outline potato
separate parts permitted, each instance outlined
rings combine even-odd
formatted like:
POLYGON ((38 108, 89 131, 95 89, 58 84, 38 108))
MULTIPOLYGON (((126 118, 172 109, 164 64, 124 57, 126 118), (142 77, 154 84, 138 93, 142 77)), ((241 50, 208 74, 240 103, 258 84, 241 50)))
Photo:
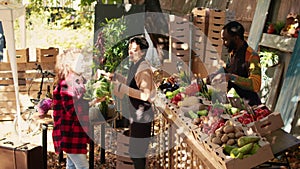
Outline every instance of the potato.
POLYGON ((220 138, 223 136, 223 133, 217 133, 216 136, 220 138))
POLYGON ((210 135, 211 139, 217 136, 216 135, 216 134, 213 133, 210 135))
POLYGON ((225 134, 221 137, 221 141, 224 143, 226 143, 227 142, 229 138, 228 138, 227 134, 225 134))
POLYGON ((235 134, 236 133, 232 132, 227 134, 228 138, 232 139, 235 138, 235 134))
POLYGON ((228 139, 227 143, 225 144, 230 145, 234 145, 235 144, 235 140, 233 139, 228 139))
POLYGON ((236 133, 235 134, 235 138, 241 138, 239 137, 246 135, 242 132, 240 131, 236 133))
POLYGON ((224 133, 229 133, 234 132, 234 126, 228 125, 229 126, 225 126, 223 129, 224 133))
POLYGON ((238 131, 243 131, 243 128, 240 126, 235 126, 235 133, 240 132, 238 131))
POLYGON ((225 126, 232 126, 233 125, 232 121, 228 120, 225 122, 225 126))
POLYGON ((223 134, 223 130, 220 128, 216 130, 215 129, 215 134, 223 134))
POLYGON ((212 140, 213 143, 220 145, 222 144, 222 142, 220 138, 221 137, 214 137, 212 140))

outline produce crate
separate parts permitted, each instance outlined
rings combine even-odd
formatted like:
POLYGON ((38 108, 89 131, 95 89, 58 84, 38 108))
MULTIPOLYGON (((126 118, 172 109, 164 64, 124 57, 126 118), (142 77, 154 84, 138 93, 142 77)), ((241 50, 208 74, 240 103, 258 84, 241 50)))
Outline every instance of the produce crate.
POLYGON ((56 61, 56 57, 59 53, 59 49, 58 48, 54 48, 50 47, 51 48, 45 49, 38 48, 36 49, 36 53, 37 61, 40 62, 54 62, 56 61))
POLYGON ((205 139, 206 140, 209 136, 208 135, 202 132, 200 128, 197 128, 193 130, 192 133, 195 139, 196 140, 202 145, 205 139))
POLYGON ((269 160, 274 158, 274 156, 271 148, 270 143, 264 140, 260 140, 259 143, 260 147, 258 151, 254 154, 246 158, 241 159, 235 158, 231 158, 230 156, 226 156, 223 152, 223 148, 221 147, 212 151, 212 156, 221 164, 227 169, 240 169, 242 165, 242 168, 245 169, 249 169, 257 166, 269 160))
MULTIPOLYGON (((16 52, 16 62, 19 63, 24 63, 29 62, 29 48, 25 48, 27 49, 17 49, 16 52)), ((8 54, 7 53, 7 58, 8 62, 10 62, 10 58, 8 54)))
POLYGON ((257 133, 261 135, 262 136, 264 136, 271 133, 272 132, 284 126, 284 124, 281 116, 279 112, 273 112, 266 117, 257 121, 250 123, 247 126, 257 133))
POLYGON ((206 56, 205 54, 204 64, 207 66, 218 66, 219 64, 220 56, 216 51, 210 50, 206 50, 206 56))

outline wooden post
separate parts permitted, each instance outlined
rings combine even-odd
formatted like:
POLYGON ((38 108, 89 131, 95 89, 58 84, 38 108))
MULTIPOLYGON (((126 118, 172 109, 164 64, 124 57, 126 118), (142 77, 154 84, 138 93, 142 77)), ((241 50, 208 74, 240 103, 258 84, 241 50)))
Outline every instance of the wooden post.
POLYGON ((258 0, 256 7, 255 13, 253 18, 253 22, 252 22, 248 39, 249 46, 250 46, 255 50, 259 49, 258 48, 258 45, 260 41, 265 23, 265 22, 268 12, 271 0, 258 0))

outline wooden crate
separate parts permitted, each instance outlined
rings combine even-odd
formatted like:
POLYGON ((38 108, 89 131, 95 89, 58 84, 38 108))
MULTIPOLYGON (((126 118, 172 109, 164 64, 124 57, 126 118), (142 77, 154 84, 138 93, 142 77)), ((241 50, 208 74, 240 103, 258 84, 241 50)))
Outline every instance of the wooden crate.
POLYGON ((274 112, 272 113, 266 117, 257 121, 250 123, 246 126, 250 127, 256 132, 262 136, 268 135, 269 134, 278 129, 279 129, 284 126, 283 119, 282 121, 281 114, 278 112, 274 112))
POLYGON ((197 57, 201 58, 203 61, 205 54, 207 40, 207 36, 200 30, 196 28, 194 30, 193 28, 192 45, 192 51, 194 56, 197 57))
MULTIPOLYGON (((27 49, 17 49, 16 52, 16 62, 19 63, 24 63, 29 62, 29 48, 25 48, 27 49)), ((7 52, 7 58, 8 62, 10 62, 10 58, 7 52)))
POLYGON ((209 12, 209 22, 210 26, 212 24, 217 24, 224 25, 229 22, 235 20, 235 13, 232 11, 215 10, 211 9, 209 12))
POLYGON ((271 148, 270 143, 264 140, 260 140, 259 143, 260 147, 258 151, 254 154, 246 158, 241 159, 235 158, 231 158, 230 156, 226 156, 223 152, 223 148, 222 147, 218 148, 213 151, 211 151, 212 156, 221 164, 227 169, 240 169, 242 165, 243 167, 241 168, 248 169, 249 169, 257 166, 265 162, 274 158, 274 156, 271 148))
MULTIPOLYGON (((40 87, 41 74, 37 72, 35 63, 37 63, 41 65, 44 71, 46 70, 50 72, 54 72, 55 62, 28 62, 26 63, 17 63, 18 71, 18 75, 19 87, 21 110, 24 110, 30 106, 34 105, 30 102, 30 98, 36 98, 40 87), (30 93, 27 92, 30 87, 30 93)), ((12 72, 11 70, 10 63, 0 63, 0 95, 1 93, 0 102, 0 113, 16 113, 16 104, 15 89, 12 72)), ((53 86, 54 77, 44 78, 44 81, 41 98, 44 98, 47 90, 47 85, 53 86)))
POLYGON ((175 56, 185 62, 187 62, 190 60, 191 50, 191 46, 190 42, 191 38, 190 32, 191 33, 190 27, 189 16, 185 16, 181 17, 174 16, 174 20, 170 21, 170 26, 171 46, 171 52, 173 56, 175 56))
POLYGON ((188 44, 187 43, 177 42, 173 42, 172 45, 172 55, 176 56, 177 58, 183 60, 181 61, 188 62, 190 60, 191 52, 188 44))
POLYGON ((192 70, 193 74, 197 74, 198 76, 200 73, 201 78, 206 78, 208 74, 208 70, 207 72, 206 67, 205 65, 200 58, 196 57, 195 57, 192 62, 192 70))
POLYGON ((227 49, 223 46, 221 36, 221 31, 224 25, 231 21, 235 20, 235 16, 234 12, 230 11, 214 10, 210 10, 209 13, 209 23, 208 30, 209 28, 208 35, 208 41, 206 48, 206 52, 211 55, 211 51, 217 51, 217 52, 220 56, 219 58, 224 61, 226 61, 228 54, 227 49))
POLYGON ((57 48, 52 48, 44 49, 38 48, 36 49, 36 53, 37 61, 40 62, 54 62, 56 61, 56 57, 59 53, 59 49, 57 48))
POLYGON ((209 10, 208 8, 204 8, 200 7, 202 8, 195 8, 192 10, 193 22, 194 26, 198 28, 206 35, 207 35, 208 30, 209 14, 209 10))

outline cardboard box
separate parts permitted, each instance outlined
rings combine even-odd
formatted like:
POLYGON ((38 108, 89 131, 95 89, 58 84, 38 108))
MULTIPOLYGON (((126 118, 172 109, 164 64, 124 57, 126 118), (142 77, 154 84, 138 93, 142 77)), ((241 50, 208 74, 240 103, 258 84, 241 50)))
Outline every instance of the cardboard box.
POLYGON ((272 113, 266 117, 257 121, 250 123, 247 126, 257 133, 261 135, 262 136, 264 136, 271 133, 272 132, 284 126, 284 124, 281 116, 279 112, 274 112, 272 113))
POLYGON ((235 18, 235 13, 231 11, 215 10, 210 10, 209 13, 210 17, 209 15, 209 24, 217 24, 224 25, 230 21, 233 21, 235 18))
POLYGON ((208 31, 209 13, 209 8, 204 8, 200 7, 202 8, 194 8, 192 11, 193 18, 193 22, 194 26, 198 28, 207 36, 208 31))
POLYGON ((59 49, 57 48, 52 48, 44 49, 38 48, 36 49, 36 53, 37 61, 40 62, 54 62, 56 61, 56 57, 59 53, 59 49))
POLYGON ((269 142, 262 140, 259 141, 260 148, 256 153, 246 158, 241 159, 235 158, 231 158, 230 156, 226 156, 223 152, 223 148, 221 147, 212 152, 212 156, 216 158, 215 159, 227 169, 240 169, 241 167, 244 169, 249 169, 257 166, 269 160, 274 158, 274 156, 269 142))
POLYGON ((208 74, 208 72, 205 65, 204 64, 199 57, 197 57, 193 59, 192 64, 192 70, 193 74, 201 75, 199 76, 202 78, 206 78, 208 74))

